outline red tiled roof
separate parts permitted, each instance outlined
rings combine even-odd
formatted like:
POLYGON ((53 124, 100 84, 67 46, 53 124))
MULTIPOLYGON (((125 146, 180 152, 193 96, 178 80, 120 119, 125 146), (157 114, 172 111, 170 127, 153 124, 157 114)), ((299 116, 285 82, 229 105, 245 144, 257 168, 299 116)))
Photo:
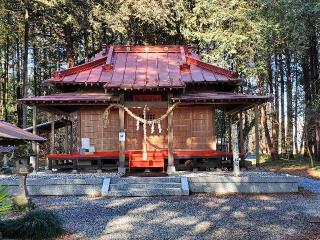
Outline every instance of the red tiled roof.
POLYGON ((69 84, 102 85, 108 89, 132 89, 155 88, 184 88, 187 83, 198 83, 202 82, 213 83, 224 83, 239 84, 241 81, 236 73, 201 61, 197 59, 197 55, 190 53, 186 46, 170 45, 172 46, 110 46, 105 50, 98 54, 96 58, 89 62, 63 71, 56 72, 53 77, 45 82, 52 84, 69 84))
POLYGON ((28 132, 9 123, 2 121, 0 121, 0 142, 17 141, 15 140, 24 141, 36 141, 40 142, 42 141, 46 141, 46 139, 33 134, 28 132))
POLYGON ((63 93, 59 94, 42 96, 38 96, 20 99, 17 100, 17 102, 27 104, 33 103, 42 104, 40 103, 49 104, 55 104, 76 103, 81 103, 83 104, 88 103, 92 103, 96 104, 101 103, 114 102, 118 101, 118 97, 112 96, 111 94, 99 93, 88 93, 75 92, 71 93, 63 93))
POLYGON ((172 100, 177 101, 186 102, 193 101, 191 102, 197 101, 201 102, 201 101, 220 102, 236 103, 251 102, 257 102, 261 103, 271 101, 273 97, 269 96, 264 96, 252 95, 236 93, 226 92, 211 92, 209 93, 191 93, 182 95, 178 97, 173 97, 172 100))

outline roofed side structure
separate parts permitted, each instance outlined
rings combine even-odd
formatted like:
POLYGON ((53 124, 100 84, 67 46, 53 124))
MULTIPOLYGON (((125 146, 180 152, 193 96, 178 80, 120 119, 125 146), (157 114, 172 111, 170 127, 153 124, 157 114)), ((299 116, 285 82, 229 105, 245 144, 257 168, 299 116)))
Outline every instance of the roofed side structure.
POLYGON ((4 121, 0 121, 0 143, 6 144, 18 142, 30 141, 41 142, 46 141, 46 139, 26 131, 11 124, 4 121))

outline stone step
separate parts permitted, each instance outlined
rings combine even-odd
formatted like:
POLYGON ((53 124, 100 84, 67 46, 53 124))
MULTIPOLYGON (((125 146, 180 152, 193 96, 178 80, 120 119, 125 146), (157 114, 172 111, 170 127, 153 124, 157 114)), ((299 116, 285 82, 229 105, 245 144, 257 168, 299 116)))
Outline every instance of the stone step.
POLYGON ((120 197, 129 196, 159 196, 182 195, 189 195, 189 187, 188 183, 187 178, 183 177, 128 177, 122 178, 116 177, 118 178, 105 178, 103 182, 102 191, 102 196, 120 197))
POLYGON ((173 183, 155 182, 151 182, 149 183, 123 183, 125 184, 120 183, 114 184, 110 184, 109 191, 129 190, 136 190, 147 189, 151 189, 155 188, 160 189, 175 188, 180 189, 181 187, 181 183, 173 183))
POLYGON ((184 195, 181 189, 179 188, 165 188, 167 189, 159 188, 151 188, 149 189, 130 190, 126 190, 108 191, 109 192, 103 194, 103 196, 118 197, 130 197, 157 196, 179 196, 184 195))
POLYGON ((180 183, 181 181, 180 177, 123 177, 119 178, 112 178, 110 184, 130 184, 147 183, 180 183))

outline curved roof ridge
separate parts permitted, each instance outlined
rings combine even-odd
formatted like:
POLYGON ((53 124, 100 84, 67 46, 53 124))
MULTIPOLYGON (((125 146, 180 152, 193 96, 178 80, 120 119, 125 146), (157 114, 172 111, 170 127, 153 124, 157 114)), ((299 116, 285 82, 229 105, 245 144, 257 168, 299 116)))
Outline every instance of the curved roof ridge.
POLYGON ((53 78, 60 78, 74 74, 90 69, 91 69, 100 65, 104 64, 107 58, 107 56, 87 62, 73 67, 69 68, 65 70, 57 71, 53 74, 53 78))
POLYGON ((207 70, 212 71, 219 74, 225 75, 230 78, 238 78, 239 76, 240 75, 236 72, 219 67, 215 65, 211 64, 208 63, 195 58, 190 55, 186 55, 186 59, 188 64, 190 64, 203 68, 207 70))

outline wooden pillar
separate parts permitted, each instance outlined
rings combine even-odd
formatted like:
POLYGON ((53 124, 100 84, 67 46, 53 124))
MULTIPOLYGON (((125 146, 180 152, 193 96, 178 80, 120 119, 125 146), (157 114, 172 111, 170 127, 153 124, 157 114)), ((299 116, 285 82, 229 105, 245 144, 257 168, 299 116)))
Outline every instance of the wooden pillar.
MULTIPOLYGON (((32 145, 33 153, 35 156, 35 161, 34 170, 36 173, 39 169, 39 144, 37 142, 33 142, 32 145)), ((33 125, 33 134, 37 135, 37 108, 34 104, 33 106, 33 117, 32 121, 33 125)))
POLYGON ((231 124, 231 119, 229 116, 229 120, 228 133, 228 152, 231 152, 232 150, 232 145, 231 132, 231 128, 232 122, 231 124))
MULTIPOLYGON (((123 141, 119 141, 119 161, 118 172, 123 174, 126 172, 125 165, 125 140, 123 141)), ((119 109, 119 131, 121 132, 125 132, 124 126, 125 122, 124 109, 120 108, 119 109)), ((119 98, 121 98, 121 102, 123 103, 123 95, 119 98)))
POLYGON ((75 151, 74 148, 74 138, 73 133, 74 135, 73 128, 73 123, 71 120, 70 125, 70 136, 69 141, 70 139, 69 146, 69 153, 73 153, 75 151))
POLYGON ((233 122, 232 124, 231 122, 231 132, 232 144, 233 162, 233 171, 235 176, 239 176, 240 174, 239 157, 238 135, 238 129, 237 123, 233 122))
POLYGON ((68 153, 69 153, 69 123, 68 125, 69 121, 69 119, 70 118, 66 117, 66 123, 67 121, 65 128, 64 126, 65 136, 65 140, 64 138, 65 144, 64 144, 65 146, 65 152, 68 153))
POLYGON ((257 104, 255 107, 255 148, 256 162, 256 166, 259 166, 260 164, 260 153, 259 155, 260 150, 259 147, 260 149, 259 138, 259 109, 257 104))
POLYGON ((55 117, 53 113, 51 113, 51 128, 50 143, 50 154, 53 154, 54 153, 55 145, 55 117))
POLYGON ((244 154, 245 153, 244 146, 244 142, 243 127, 243 113, 241 110, 239 118, 239 131, 240 149, 239 149, 241 154, 244 154))
MULTIPOLYGON (((173 155, 174 148, 173 143, 174 139, 173 132, 173 111, 171 111, 168 116, 168 160, 167 173, 170 174, 174 173, 176 170, 174 164, 174 153, 173 155)), ((168 107, 172 106, 171 105, 171 100, 172 94, 168 94, 168 107)))

